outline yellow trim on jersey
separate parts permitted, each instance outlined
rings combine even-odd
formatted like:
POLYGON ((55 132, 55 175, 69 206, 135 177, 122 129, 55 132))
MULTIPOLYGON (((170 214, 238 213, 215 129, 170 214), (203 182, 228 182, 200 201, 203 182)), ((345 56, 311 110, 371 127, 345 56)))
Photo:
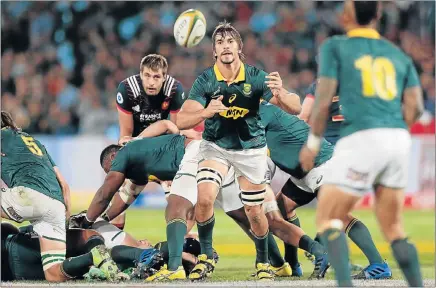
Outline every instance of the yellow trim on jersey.
MULTIPOLYGON (((232 82, 228 83, 228 84, 240 82, 245 81, 245 67, 244 63, 241 62, 241 64, 237 77, 232 82)), ((215 64, 213 68, 216 76, 217 81, 227 81, 223 76, 219 70, 217 64, 215 64)))
POLYGON ((380 39, 381 36, 380 35, 375 29, 369 28, 355 28, 357 29, 353 29, 347 32, 347 36, 350 37, 360 37, 374 39, 380 39))

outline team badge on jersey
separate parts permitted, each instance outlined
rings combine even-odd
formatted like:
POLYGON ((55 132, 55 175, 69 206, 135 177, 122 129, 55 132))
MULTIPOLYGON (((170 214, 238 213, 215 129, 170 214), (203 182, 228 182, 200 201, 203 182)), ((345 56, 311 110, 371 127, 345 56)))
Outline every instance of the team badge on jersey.
POLYGON ((119 93, 121 92, 117 93, 117 102, 120 104, 124 103, 123 102, 123 97, 121 93, 119 93))
POLYGON ((169 100, 167 100, 163 102, 161 107, 163 111, 164 110, 167 110, 169 107, 169 100))
POLYGON ((252 91, 251 86, 252 85, 248 83, 244 83, 243 88, 243 94, 247 96, 249 96, 250 95, 252 91))

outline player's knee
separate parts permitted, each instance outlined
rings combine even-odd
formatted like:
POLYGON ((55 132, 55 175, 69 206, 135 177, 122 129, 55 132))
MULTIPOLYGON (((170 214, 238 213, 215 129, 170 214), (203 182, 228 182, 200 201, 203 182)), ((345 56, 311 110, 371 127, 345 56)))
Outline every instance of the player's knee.
POLYGON ((199 190, 199 193, 204 191, 200 191, 201 190, 205 189, 209 190, 210 185, 200 185, 203 184, 210 184, 214 185, 217 190, 221 188, 223 177, 221 173, 215 169, 210 167, 200 167, 197 172, 197 176, 196 177, 197 183, 199 190))
POLYGON ((282 221, 285 221, 281 215, 279 211, 271 211, 267 213, 266 212, 266 216, 268 221, 269 226, 273 228, 277 226, 279 226, 280 223, 282 223, 282 221))
POLYGON ((209 211, 213 209, 214 201, 214 199, 205 195, 202 195, 206 197, 199 197, 199 198, 196 205, 196 209, 200 211, 201 212, 205 211, 209 211))
POLYGON ((166 217, 167 221, 173 219, 178 218, 187 220, 189 213, 193 210, 193 206, 191 202, 179 196, 175 195, 170 195, 168 198, 168 204, 166 208, 166 217))

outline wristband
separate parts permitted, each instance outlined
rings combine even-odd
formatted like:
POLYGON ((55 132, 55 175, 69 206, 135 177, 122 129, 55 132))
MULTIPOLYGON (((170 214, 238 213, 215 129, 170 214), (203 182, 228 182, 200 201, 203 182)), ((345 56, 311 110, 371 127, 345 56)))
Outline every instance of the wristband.
POLYGON ((322 138, 318 136, 315 135, 311 132, 308 137, 307 144, 306 144, 309 149, 314 152, 318 152, 320 149, 322 138))

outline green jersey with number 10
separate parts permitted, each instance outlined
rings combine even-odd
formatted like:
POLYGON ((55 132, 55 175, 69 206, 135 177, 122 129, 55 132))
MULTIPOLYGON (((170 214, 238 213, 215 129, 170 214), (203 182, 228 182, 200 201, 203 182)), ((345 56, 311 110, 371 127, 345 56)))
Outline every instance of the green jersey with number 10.
POLYGON ((403 91, 407 88, 419 86, 418 75, 411 59, 397 47, 388 41, 381 38, 377 31, 369 28, 360 28, 349 31, 346 36, 336 36, 327 40, 320 48, 320 60, 319 77, 333 78, 338 81, 340 103, 343 107, 344 121, 341 126, 341 138, 361 130, 377 128, 402 128, 407 129, 402 112, 402 99, 403 91))

